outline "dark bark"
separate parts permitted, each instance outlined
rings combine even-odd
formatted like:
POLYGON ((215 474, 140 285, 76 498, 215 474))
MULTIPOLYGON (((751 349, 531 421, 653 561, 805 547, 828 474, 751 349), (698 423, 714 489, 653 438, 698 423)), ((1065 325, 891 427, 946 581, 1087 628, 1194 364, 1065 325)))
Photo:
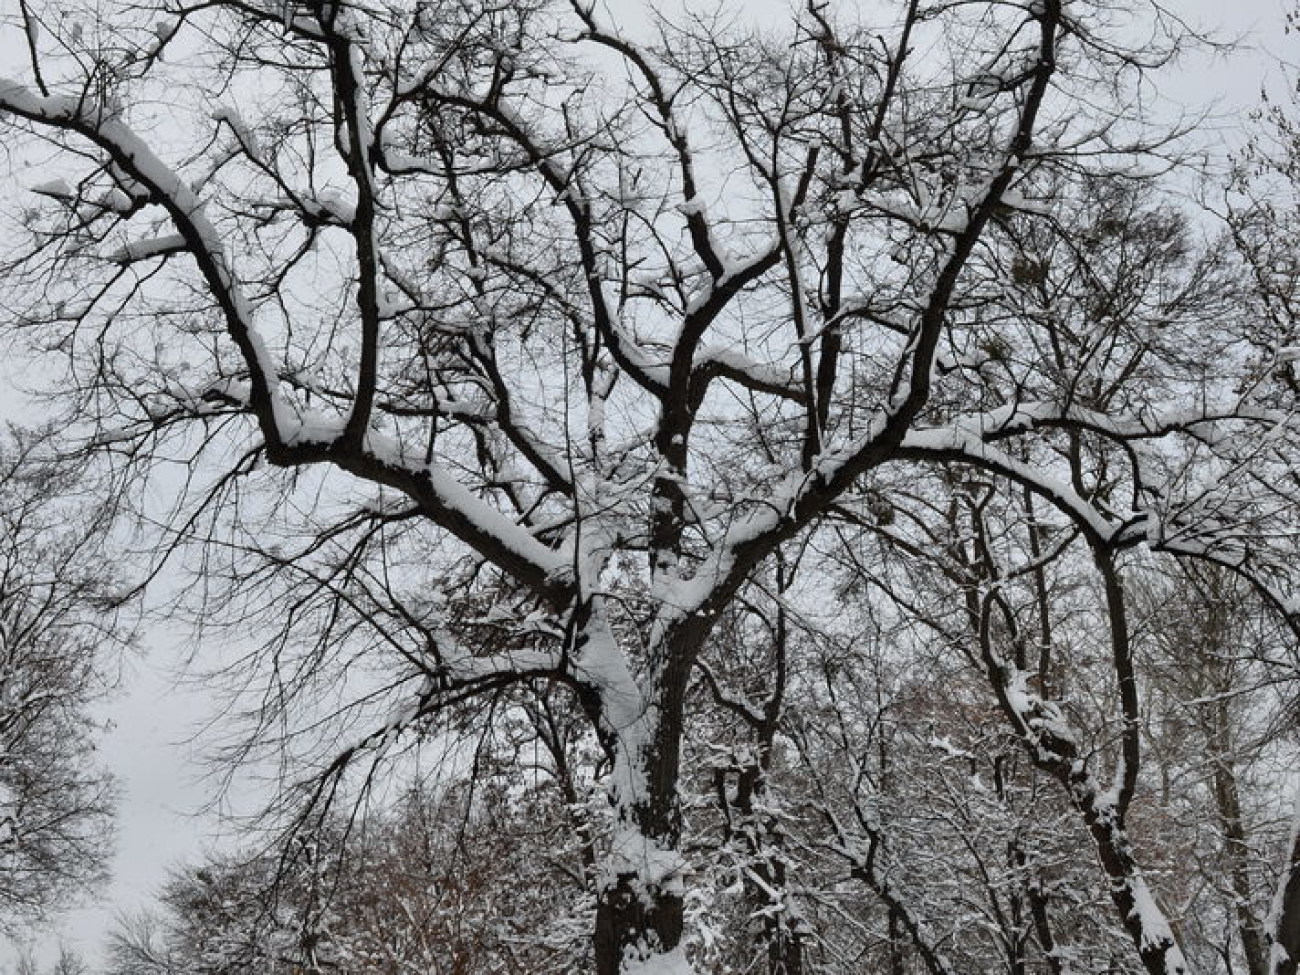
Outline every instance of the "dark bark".
POLYGON ((684 927, 684 905, 681 896, 660 890, 639 891, 635 874, 622 874, 614 885, 601 891, 598 899, 594 943, 597 975, 618 975, 623 969, 623 962, 629 951, 637 952, 646 949, 668 951, 680 944, 684 927))
MULTIPOLYGON (((678 789, 686 687, 694 661, 713 627, 710 619, 697 615, 685 619, 665 636, 660 653, 661 663, 649 685, 657 690, 651 712, 658 718, 648 730, 644 752, 626 757, 644 772, 645 793, 617 811, 622 820, 616 827, 633 831, 659 851, 678 851, 681 835, 681 814, 678 789)), ((670 952, 680 944, 684 929, 684 904, 681 892, 681 878, 645 878, 630 869, 621 871, 598 890, 594 940, 597 975, 619 975, 625 958, 660 952, 670 952)))
POLYGON ((1280 908, 1272 938, 1275 948, 1281 948, 1287 957, 1278 960, 1274 967, 1272 975, 1296 975, 1300 965, 1300 828, 1293 834, 1286 875, 1281 887, 1280 908))
POLYGON ((906 942, 899 912, 892 908, 888 915, 889 965, 889 975, 906 975, 905 954, 905 948, 906 942))
POLYGON ((725 812, 731 825, 729 838, 740 843, 754 876, 746 876, 745 894, 752 913, 762 917, 760 938, 766 946, 768 975, 802 975, 806 970, 807 934, 796 924, 792 924, 784 897, 787 881, 786 865, 782 851, 784 836, 775 818, 756 814, 753 801, 763 794, 766 784, 767 762, 771 752, 771 735, 759 744, 762 762, 742 769, 738 778, 735 796, 728 801, 723 783, 722 799, 729 804, 725 812))
POLYGON ((1026 884, 1026 892, 1034 927, 1050 975, 1062 975, 1063 969, 1062 963, 1057 951, 1057 946, 1047 910, 1047 898, 1042 886, 1041 878, 1035 877, 1026 884))

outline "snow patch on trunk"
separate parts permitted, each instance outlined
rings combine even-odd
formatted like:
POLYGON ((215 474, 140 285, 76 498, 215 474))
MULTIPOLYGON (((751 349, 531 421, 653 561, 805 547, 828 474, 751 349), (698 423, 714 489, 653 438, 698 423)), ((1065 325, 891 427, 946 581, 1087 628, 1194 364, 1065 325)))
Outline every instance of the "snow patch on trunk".
POLYGON ((656 954, 644 959, 625 961, 623 968, 624 975, 695 975, 695 971, 686 958, 684 949, 679 947, 665 954, 656 954))

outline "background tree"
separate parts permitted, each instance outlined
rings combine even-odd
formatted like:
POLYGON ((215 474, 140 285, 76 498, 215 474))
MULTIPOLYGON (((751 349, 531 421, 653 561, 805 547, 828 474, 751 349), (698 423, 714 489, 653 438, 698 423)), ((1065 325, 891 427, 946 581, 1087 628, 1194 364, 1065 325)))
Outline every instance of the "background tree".
POLYGON ((41 439, 10 430, 0 443, 0 928, 11 934, 86 892, 102 879, 110 847, 107 842, 112 810, 110 779, 95 759, 93 707, 110 687, 114 655, 129 636, 117 617, 120 595, 106 566, 96 502, 81 503, 74 478, 51 460, 41 439))
POLYGON ((442 975, 581 971, 591 966, 587 924, 591 889, 575 866, 579 859, 571 849, 567 860, 547 861, 532 855, 541 833, 553 831, 565 812, 529 790, 506 797, 501 779, 488 775, 456 790, 422 788, 409 790, 393 807, 356 822, 334 821, 316 835, 310 857, 289 877, 283 873, 278 852, 212 858, 175 874, 164 890, 157 910, 122 924, 110 948, 108 970, 113 975, 168 975, 184 971, 212 975, 314 971, 401 973, 420 971, 442 975), (564 895, 585 901, 565 924, 564 895))

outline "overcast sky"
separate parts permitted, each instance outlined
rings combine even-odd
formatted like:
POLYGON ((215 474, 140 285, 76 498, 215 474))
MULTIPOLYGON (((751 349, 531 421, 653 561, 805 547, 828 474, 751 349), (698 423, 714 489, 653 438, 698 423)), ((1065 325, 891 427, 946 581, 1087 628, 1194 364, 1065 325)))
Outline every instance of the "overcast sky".
MULTIPOLYGON (((42 956, 53 957, 59 939, 94 959, 104 932, 117 912, 130 912, 144 906, 170 867, 196 855, 216 836, 211 817, 194 814, 211 799, 211 786, 197 781, 192 737, 207 705, 203 693, 175 685, 173 668, 181 641, 177 634, 158 632, 149 635, 142 656, 127 662, 123 690, 105 711, 112 727, 103 740, 102 759, 118 775, 121 788, 120 820, 113 882, 98 905, 66 914, 59 931, 42 939, 42 956)), ((1249 110, 1257 104, 1261 84, 1270 79, 1275 93, 1287 89, 1276 59, 1300 60, 1300 39, 1283 35, 1283 0, 1168 0, 1168 5, 1195 24, 1244 41, 1235 51, 1222 56, 1195 55, 1161 81, 1168 102, 1186 105, 1193 113, 1214 107, 1215 125, 1226 143, 1233 143, 1249 110)), ((10 38, 0 38, 0 76, 21 52, 10 38)), ((608 5, 617 14, 626 14, 637 0, 615 0, 608 5)), ((18 0, 0 0, 0 8, 6 19, 15 13, 18 0)), ((0 393, 0 410, 14 413, 13 400, 0 393)), ((15 192, 15 183, 0 176, 0 193, 15 192)), ((19 182, 31 185, 35 174, 18 174, 19 182)))

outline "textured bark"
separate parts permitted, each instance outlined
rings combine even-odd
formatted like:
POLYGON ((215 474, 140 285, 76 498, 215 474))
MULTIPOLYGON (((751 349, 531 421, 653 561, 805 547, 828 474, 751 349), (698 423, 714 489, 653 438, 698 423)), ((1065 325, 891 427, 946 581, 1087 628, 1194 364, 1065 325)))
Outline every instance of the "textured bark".
POLYGON ((602 891, 598 900, 594 943, 597 975, 617 975, 624 970, 624 960, 630 952, 649 950, 670 951, 680 943, 684 926, 683 899, 661 891, 642 892, 637 889, 637 877, 631 873, 618 876, 616 885, 602 891))
POLYGON ((1296 975, 1300 967, 1300 828, 1293 832, 1286 876, 1280 888, 1277 916, 1273 939, 1272 975, 1296 975))
MULTIPOLYGON (((664 637, 658 658, 663 663, 653 669, 648 685, 658 691, 645 716, 643 751, 626 756, 634 771, 631 778, 645 782, 640 795, 615 795, 619 806, 615 828, 658 852, 670 856, 679 850, 682 824, 678 790, 686 688, 694 660, 712 628, 706 617, 693 616, 683 620, 664 637)), ((616 875, 604 877, 598 891, 594 941, 597 975, 617 975, 624 970, 626 961, 672 951, 681 943, 684 929, 684 904, 681 889, 682 877, 645 873, 646 865, 635 860, 631 863, 615 863, 616 875)))

